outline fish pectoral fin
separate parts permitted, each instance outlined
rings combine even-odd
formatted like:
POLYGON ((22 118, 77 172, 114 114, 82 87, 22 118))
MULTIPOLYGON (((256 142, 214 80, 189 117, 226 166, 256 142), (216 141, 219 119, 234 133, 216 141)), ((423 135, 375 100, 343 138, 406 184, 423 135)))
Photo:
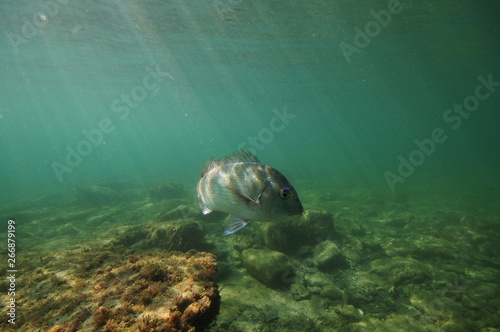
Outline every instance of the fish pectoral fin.
POLYGON ((265 186, 259 194, 256 199, 254 199, 246 195, 242 194, 243 195, 250 200, 250 202, 254 203, 260 206, 261 205, 261 201, 260 200, 264 192, 267 188, 267 186, 265 186))
POLYGON ((260 205, 260 203, 258 199, 260 196, 256 199, 254 199, 251 197, 245 194, 242 194, 245 199, 252 203, 260 205))
POLYGON ((253 199, 253 198, 239 191, 237 191, 237 194, 247 203, 251 203, 255 204, 260 205, 260 203, 259 199, 261 195, 261 194, 259 195, 257 199, 253 199))
POLYGON ((246 202, 244 203, 251 204, 249 203, 260 205, 259 197, 260 198, 262 194, 262 193, 255 199, 248 195, 244 193, 238 188, 234 185, 230 184, 229 186, 234 193, 235 193, 241 198, 246 202))
POLYGON ((234 218, 229 221, 229 222, 226 226, 226 227, 223 234, 225 236, 232 234, 240 230, 246 226, 248 224, 249 220, 247 220, 239 218, 234 218))

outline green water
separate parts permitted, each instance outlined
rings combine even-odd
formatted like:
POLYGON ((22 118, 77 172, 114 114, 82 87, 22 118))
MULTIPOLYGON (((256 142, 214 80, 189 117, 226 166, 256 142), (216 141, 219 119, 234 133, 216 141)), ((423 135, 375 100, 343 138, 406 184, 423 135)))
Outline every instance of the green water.
POLYGON ((154 2, 99 2, 94 4, 72 1, 42 5, 5 0, 1 5, 2 28, 1 69, 2 73, 1 106, 2 195, 6 198, 68 189, 77 184, 113 179, 152 183, 177 179, 193 185, 205 160, 212 156, 220 157, 233 152, 250 137, 256 137, 257 153, 262 160, 275 165, 291 178, 309 184, 349 179, 358 184, 390 189, 384 176, 386 170, 397 174, 399 154, 406 158, 415 148, 414 140, 429 138, 433 129, 442 127, 448 137, 404 183, 398 182, 395 189, 443 180, 492 183, 498 180, 498 88, 454 131, 443 119, 443 113, 473 93, 480 75, 500 82, 497 8, 490 2, 443 1, 436 3, 402 1, 397 14, 392 14, 386 27, 374 28, 368 45, 349 55, 350 64, 340 46, 343 42, 355 47, 356 27, 363 29, 375 20, 370 11, 387 10, 387 1, 362 2, 358 4, 289 2, 205 1, 189 4, 178 1, 154 2), (74 149, 86 138, 82 132, 96 130, 103 119, 109 119, 111 129, 92 144, 81 143, 82 161, 72 158, 72 166, 55 171, 53 163, 67 165, 68 149, 74 149), (294 117, 285 124, 275 122, 281 131, 269 131, 274 109, 282 113, 285 108, 294 117), (162 72, 156 79, 149 77, 148 67, 162 72), (120 99, 129 95, 131 108, 120 99), (144 78, 151 89, 144 88, 144 78))
POLYGON ((147 188, 174 181, 182 183, 191 195, 207 158, 220 158, 243 148, 251 149, 263 162, 281 171, 293 183, 306 209, 327 210, 337 216, 342 206, 356 210, 364 194, 412 201, 411 213, 432 207, 450 207, 493 215, 498 212, 500 174, 499 129, 500 88, 500 8, 496 1, 264 1, 258 0, 147 1, 2 1, 0 5, 0 207, 11 214, 7 218, 16 218, 22 204, 55 192, 69 198, 78 188, 109 183, 127 183, 132 187, 147 188), (351 197, 338 206, 327 202, 330 196, 351 197))

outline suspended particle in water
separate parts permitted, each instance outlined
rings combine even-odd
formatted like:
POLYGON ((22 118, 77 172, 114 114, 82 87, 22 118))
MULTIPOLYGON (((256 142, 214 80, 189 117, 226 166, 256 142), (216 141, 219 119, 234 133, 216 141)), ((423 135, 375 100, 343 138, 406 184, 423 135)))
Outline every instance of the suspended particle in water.
POLYGON ((38 13, 36 14, 39 20, 44 22, 47 21, 48 18, 47 17, 44 13, 38 13))

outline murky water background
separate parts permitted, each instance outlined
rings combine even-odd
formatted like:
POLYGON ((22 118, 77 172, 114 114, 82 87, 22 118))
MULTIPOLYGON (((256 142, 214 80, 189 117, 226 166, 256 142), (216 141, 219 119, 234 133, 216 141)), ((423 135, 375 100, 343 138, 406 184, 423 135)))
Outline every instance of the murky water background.
POLYGON ((387 171, 398 175, 399 155, 407 159, 417 147, 413 141, 431 138, 434 128, 442 128, 447 139, 422 161, 404 183, 396 181, 395 188, 404 188, 443 181, 478 183, 486 184, 498 179, 497 121, 498 87, 480 102, 475 111, 466 111, 457 130, 451 127, 456 122, 443 120, 444 113, 474 93, 480 76, 498 82, 498 53, 496 12, 492 3, 402 1, 390 15, 385 1, 364 2, 360 4, 288 2, 204 1, 189 5, 179 1, 115 2, 82 3, 69 1, 38 3, 8 1, 2 3, 2 104, 0 112, 3 193, 8 198, 70 189, 74 185, 112 179, 152 183, 176 178, 193 185, 201 166, 208 157, 225 155, 241 147, 253 148, 263 160, 275 163, 294 179, 314 184, 340 180, 390 189, 383 173, 387 171), (272 121, 286 110, 289 117, 272 121), (84 131, 95 138, 91 145, 84 131), (108 132, 99 127, 102 120, 108 132))

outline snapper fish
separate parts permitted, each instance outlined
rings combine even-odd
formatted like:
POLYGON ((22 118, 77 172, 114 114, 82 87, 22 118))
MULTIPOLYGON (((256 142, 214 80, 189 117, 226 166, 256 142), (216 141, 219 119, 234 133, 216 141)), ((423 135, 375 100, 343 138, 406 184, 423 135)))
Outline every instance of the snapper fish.
POLYGON ((247 225, 250 220, 267 221, 289 221, 297 219, 302 215, 303 209, 297 193, 285 176, 272 167, 262 164, 258 158, 247 150, 241 150, 233 154, 218 160, 212 158, 207 161, 202 171, 200 180, 197 186, 198 199, 203 215, 207 214, 213 211, 227 212, 235 217, 227 225, 223 235, 227 236, 238 231, 247 225))

